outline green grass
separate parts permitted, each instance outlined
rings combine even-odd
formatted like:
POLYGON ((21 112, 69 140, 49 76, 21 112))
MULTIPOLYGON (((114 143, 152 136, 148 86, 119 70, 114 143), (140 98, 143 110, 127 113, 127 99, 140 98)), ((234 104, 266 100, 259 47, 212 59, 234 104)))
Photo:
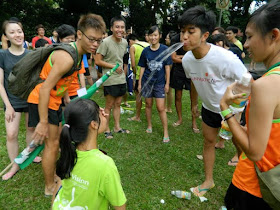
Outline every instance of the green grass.
MULTIPOLYGON (((173 113, 168 113, 169 134, 171 139, 169 144, 162 144, 163 130, 159 117, 154 104, 152 120, 153 120, 153 133, 149 134, 145 133, 146 125, 144 109, 141 116, 143 123, 135 122, 130 122, 125 119, 133 115, 125 114, 121 115, 121 127, 131 130, 131 134, 115 134, 113 140, 105 139, 103 135, 100 135, 98 140, 100 148, 108 153, 114 160, 118 168, 127 200, 127 209, 133 210, 139 209, 219 209, 223 204, 223 199, 232 177, 234 167, 228 166, 227 163, 234 154, 235 150, 231 142, 226 142, 226 148, 223 150, 216 150, 216 160, 214 170, 214 178, 216 187, 207 193, 208 202, 201 203, 198 198, 192 196, 191 200, 182 200, 175 197, 170 194, 170 190, 187 190, 202 183, 204 178, 203 162, 197 159, 196 155, 202 153, 203 145, 203 139, 202 134, 194 134, 191 129, 190 105, 188 92, 184 90, 183 101, 183 116, 184 124, 175 128, 171 124, 177 120, 174 104, 172 108, 173 113), (160 203, 161 198, 165 200, 165 204, 160 203)), ((0 181, 0 209, 50 209, 51 198, 44 198, 44 182, 41 165, 32 164, 17 174, 10 181, 0 181)), ((5 129, 4 120, 4 113, 1 109, 0 114, 0 123, 1 127, 0 134, 0 170, 3 170, 9 163, 6 147, 5 129)), ((20 141, 20 150, 25 149, 24 141, 25 132, 23 120, 22 118, 19 137, 20 141)), ((93 99, 97 101, 100 106, 104 106, 104 100, 102 90, 94 95, 93 99)), ((201 120, 197 119, 198 123, 201 129, 201 120)), ((109 127, 113 128, 112 118, 109 127)), ((129 100, 133 100, 132 96, 129 100)))

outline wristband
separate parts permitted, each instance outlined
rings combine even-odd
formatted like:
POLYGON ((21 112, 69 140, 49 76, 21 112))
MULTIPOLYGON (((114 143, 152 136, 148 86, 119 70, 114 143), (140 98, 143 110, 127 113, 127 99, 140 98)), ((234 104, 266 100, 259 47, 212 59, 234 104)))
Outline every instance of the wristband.
POLYGON ((224 121, 226 121, 236 115, 234 114, 232 114, 232 115, 224 119, 224 121))
POLYGON ((224 120, 225 116, 227 116, 227 115, 232 113, 232 110, 228 108, 228 109, 221 111, 220 114, 224 120))

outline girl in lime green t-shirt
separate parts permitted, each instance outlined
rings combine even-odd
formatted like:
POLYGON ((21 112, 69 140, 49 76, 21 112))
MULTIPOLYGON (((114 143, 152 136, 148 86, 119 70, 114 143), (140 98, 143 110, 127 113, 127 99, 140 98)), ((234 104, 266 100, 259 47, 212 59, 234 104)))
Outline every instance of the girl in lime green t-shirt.
POLYGON ((66 108, 64 113, 66 123, 63 128, 60 137, 60 146, 61 150, 60 157, 57 163, 56 173, 62 180, 57 186, 56 194, 53 198, 53 209, 70 209, 74 208, 85 209, 108 209, 109 203, 117 209, 125 209, 126 198, 122 188, 118 171, 112 158, 104 154, 98 149, 97 142, 97 137, 99 133, 103 133, 106 127, 106 119, 104 110, 100 108, 94 101, 87 99, 78 99, 71 102, 66 108))

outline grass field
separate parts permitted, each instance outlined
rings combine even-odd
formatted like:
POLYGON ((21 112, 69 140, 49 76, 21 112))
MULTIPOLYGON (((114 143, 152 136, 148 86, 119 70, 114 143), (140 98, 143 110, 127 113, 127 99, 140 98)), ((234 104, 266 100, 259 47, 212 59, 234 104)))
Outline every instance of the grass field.
MULTIPOLYGON (((216 160, 214 170, 214 178, 216 186, 206 194, 207 202, 201 203, 198 198, 192 196, 191 200, 182 200, 175 197, 170 194, 170 190, 187 190, 202 183, 204 179, 203 162, 197 159, 196 155, 202 153, 203 145, 203 141, 202 134, 194 134, 191 129, 191 123, 189 93, 185 91, 183 97, 183 116, 184 124, 175 128, 171 124, 177 120, 174 104, 172 108, 173 113, 168 113, 169 134, 172 142, 165 144, 162 143, 163 131, 157 111, 154 104, 152 120, 153 120, 153 133, 147 134, 145 131, 147 124, 145 118, 144 109, 142 112, 142 122, 130 122, 126 120, 131 114, 123 114, 121 117, 121 124, 122 128, 128 129, 132 132, 129 134, 115 134, 113 139, 105 139, 103 135, 100 135, 98 140, 100 149, 105 150, 114 160, 118 168, 121 178, 124 190, 127 197, 127 209, 133 210, 142 209, 211 209, 219 209, 223 204, 223 199, 232 177, 234 167, 226 165, 234 154, 235 150, 231 142, 226 142, 226 147, 222 150, 216 150, 216 160), (161 199, 165 200, 164 204, 159 203, 161 199)), ((11 180, 5 181, 0 181, 0 209, 29 209, 33 210, 49 209, 51 200, 52 199, 44 197, 44 182, 41 164, 31 164, 29 167, 16 174, 11 180)), ((1 127, 0 134, 0 170, 3 170, 9 163, 6 147, 6 143, 4 119, 4 111, 0 110, 0 123, 1 127)), ((20 145, 20 150, 25 149, 25 131, 22 118, 19 137, 20 145)), ((93 96, 100 106, 104 106, 104 100, 102 90, 93 96)), ((201 128, 201 120, 198 118, 198 124, 201 128)), ((114 127, 111 119, 110 128, 114 127)), ((132 96, 129 101, 134 100, 132 96)), ((3 108, 2 101, 0 107, 3 108)))

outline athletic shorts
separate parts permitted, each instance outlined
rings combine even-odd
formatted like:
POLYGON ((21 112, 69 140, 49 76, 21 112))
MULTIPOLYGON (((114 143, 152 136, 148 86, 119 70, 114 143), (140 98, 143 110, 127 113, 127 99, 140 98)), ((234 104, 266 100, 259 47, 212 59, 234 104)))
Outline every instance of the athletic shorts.
POLYGON ((145 98, 165 98, 165 84, 157 85, 159 84, 154 84, 154 86, 153 87, 148 84, 146 84, 143 88, 143 84, 142 86, 141 95, 145 98))
POLYGON ((271 209, 267 203, 261 198, 255 196, 247 192, 241 190, 235 186, 231 183, 228 189, 227 190, 226 197, 225 195, 224 201, 227 208, 228 209, 248 210, 266 210, 271 209))
POLYGON ((89 69, 90 68, 85 68, 85 71, 84 76, 90 76, 91 75, 89 69))
POLYGON ((170 83, 170 87, 174 88, 176 90, 181 90, 185 89, 186 90, 190 90, 191 88, 191 79, 187 78, 187 77, 182 75, 182 73, 180 73, 176 72, 176 69, 173 73, 170 83))
MULTIPOLYGON (((28 126, 31 127, 36 127, 40 120, 38 109, 38 104, 34 104, 30 103, 28 105, 29 113, 28 126)), ((56 110, 48 109, 48 123, 50 124, 59 126, 59 122, 63 121, 62 120, 62 109, 60 105, 59 110, 56 110)))
MULTIPOLYGON (((24 113, 28 113, 28 107, 23 107, 25 108, 14 108, 14 111, 17 112, 24 113)), ((4 113, 6 111, 6 107, 4 107, 4 113)))
POLYGON ((134 90, 137 91, 138 91, 139 80, 136 80, 135 83, 134 90))
POLYGON ((220 114, 212 112, 212 111, 206 109, 202 106, 201 114, 203 122, 209 126, 213 128, 217 128, 221 127, 221 126, 222 116, 221 118, 220 114))
POLYGON ((127 84, 125 83, 123 84, 114 85, 108 86, 104 86, 104 96, 109 95, 114 96, 112 97, 117 97, 125 95, 127 88, 127 84))

